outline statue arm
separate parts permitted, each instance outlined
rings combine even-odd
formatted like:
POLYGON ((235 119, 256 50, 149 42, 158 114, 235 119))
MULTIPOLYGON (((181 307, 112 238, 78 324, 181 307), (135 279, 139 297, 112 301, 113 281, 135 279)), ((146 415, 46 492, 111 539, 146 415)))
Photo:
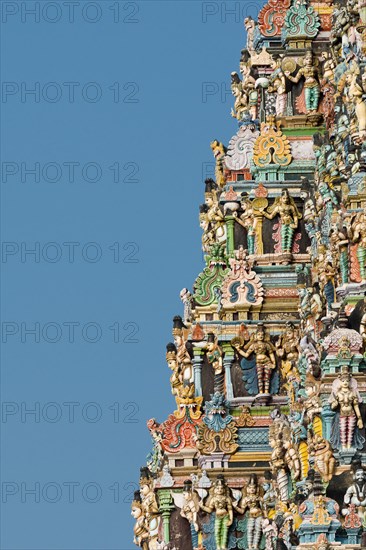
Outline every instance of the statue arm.
POLYGON ((233 510, 232 503, 229 497, 228 498, 228 511, 229 517, 228 526, 231 526, 233 522, 233 510))
POLYGON ((286 75, 289 80, 296 84, 298 83, 303 75, 303 69, 300 69, 295 77, 293 77, 289 74, 286 75))
POLYGON ((206 506, 202 503, 200 501, 199 505, 202 510, 208 513, 212 513, 214 509, 214 507, 209 505, 207 506, 206 506))
POLYGON ((357 419, 357 425, 359 429, 361 429, 363 428, 363 424, 362 417, 360 411, 359 405, 357 399, 357 397, 355 397, 354 405, 354 409, 357 419))

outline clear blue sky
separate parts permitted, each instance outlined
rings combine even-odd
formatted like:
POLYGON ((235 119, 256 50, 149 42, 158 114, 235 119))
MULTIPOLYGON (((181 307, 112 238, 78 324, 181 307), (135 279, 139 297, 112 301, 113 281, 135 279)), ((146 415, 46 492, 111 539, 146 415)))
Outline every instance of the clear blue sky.
POLYGON ((245 46, 244 15, 258 13, 256 2, 143 1, 135 2, 3 2, 2 7, 2 230, 2 393, 1 550, 129 550, 133 548, 130 497, 151 443, 145 420, 153 417, 162 422, 174 408, 164 347, 171 339, 172 316, 181 313, 180 289, 191 285, 202 268, 198 206, 203 200, 205 163, 213 162, 209 142, 215 138, 227 143, 237 128, 231 116, 230 72, 238 69, 240 50, 245 46), (202 86, 212 95, 202 97, 202 86))

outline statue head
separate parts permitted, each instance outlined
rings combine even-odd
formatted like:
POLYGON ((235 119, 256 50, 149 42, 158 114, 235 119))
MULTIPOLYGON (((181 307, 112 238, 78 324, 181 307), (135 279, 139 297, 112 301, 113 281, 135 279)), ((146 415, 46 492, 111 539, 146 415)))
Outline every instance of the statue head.
POLYGON ((131 515, 136 519, 142 515, 142 504, 140 492, 138 490, 134 492, 134 498, 132 502, 131 509, 131 515))

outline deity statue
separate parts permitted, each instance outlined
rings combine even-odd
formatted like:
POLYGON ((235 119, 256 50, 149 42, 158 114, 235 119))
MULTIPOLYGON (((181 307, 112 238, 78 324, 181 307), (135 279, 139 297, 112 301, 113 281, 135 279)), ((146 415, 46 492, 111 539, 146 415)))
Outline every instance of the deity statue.
POLYGON ((198 513, 200 508, 199 503, 199 496, 197 492, 193 490, 192 484, 192 480, 185 480, 183 488, 183 503, 180 514, 182 517, 188 520, 190 526, 193 550, 198 550, 199 546, 198 537, 199 530, 198 519, 198 513))
POLYGON ((253 207, 251 202, 248 197, 247 193, 243 193, 241 201, 242 214, 238 217, 237 212, 233 212, 233 216, 238 223, 243 227, 244 227, 247 233, 247 242, 249 256, 255 253, 255 242, 257 223, 257 218, 255 217, 253 207))
POLYGON ((365 210, 357 214, 354 219, 351 226, 352 242, 358 245, 357 248, 357 257, 359 265, 361 278, 364 282, 366 279, 366 215, 365 210))
POLYGON ((219 187, 219 188, 223 188, 226 182, 224 171, 225 164, 224 159, 227 152, 226 148, 222 143, 217 140, 213 140, 210 144, 210 146, 214 155, 216 163, 215 169, 215 173, 216 183, 219 187))
POLYGON ((294 233, 298 227, 298 223, 301 216, 293 199, 289 194, 288 189, 284 188, 282 191, 280 196, 276 198, 273 204, 266 210, 261 210, 261 212, 266 218, 271 220, 276 216, 280 216, 281 230, 282 253, 291 253, 294 233))
POLYGON ((326 301, 327 309, 327 314, 331 315, 332 304, 336 301, 335 286, 334 278, 335 278, 336 271, 332 263, 331 253, 324 244, 318 245, 318 256, 317 263, 318 279, 320 288, 326 301))
POLYGON ((263 490, 264 494, 263 495, 263 505, 265 512, 265 516, 272 519, 275 513, 276 501, 276 492, 273 485, 272 475, 270 471, 265 471, 264 475, 263 490))
POLYGON ((234 505, 235 510, 240 514, 244 514, 246 511, 248 516, 246 533, 247 535, 247 550, 258 550, 261 539, 262 531, 262 524, 264 516, 263 489, 259 486, 256 474, 251 474, 248 485, 242 489, 242 497, 238 505, 234 505))
POLYGON ((247 16, 244 20, 244 26, 246 30, 247 34, 247 42, 246 46, 248 51, 251 55, 255 53, 254 42, 257 24, 253 19, 251 16, 247 16))
POLYGON ((349 242, 350 224, 348 218, 344 219, 341 213, 337 213, 337 219, 336 223, 333 223, 330 233, 330 248, 332 256, 332 264, 337 267, 337 271, 340 272, 341 278, 340 282, 343 284, 348 284, 349 272, 348 249, 349 242))
POLYGON ((200 212, 199 216, 200 226, 203 231, 202 238, 202 250, 206 253, 210 251, 212 245, 216 243, 215 232, 212 230, 210 221, 208 217, 208 212, 209 208, 205 203, 200 206, 200 212))
POLYGON ((186 323, 191 323, 192 319, 193 298, 191 293, 187 288, 183 288, 180 292, 180 298, 183 303, 184 307, 184 315, 183 322, 186 323))
POLYGON ((333 452, 329 442, 319 435, 309 433, 308 438, 308 444, 309 460, 313 462, 315 471, 316 471, 321 475, 323 482, 329 482, 333 476, 336 463, 333 452))
POLYGON ((170 382, 173 395, 179 395, 180 391, 183 386, 183 379, 181 369, 178 363, 177 358, 177 351, 176 347, 174 343, 168 343, 166 347, 167 350, 166 355, 166 359, 168 366, 172 371, 172 374, 170 378, 170 382))
POLYGON ((159 509, 157 501, 149 471, 146 467, 140 468, 140 484, 141 506, 142 512, 146 519, 146 523, 149 534, 149 541, 148 546, 149 550, 154 550, 157 548, 158 538, 158 527, 159 509))
POLYGON ((305 100, 307 112, 309 114, 313 114, 317 113, 320 95, 320 87, 318 70, 314 64, 312 52, 308 51, 303 58, 303 67, 299 69, 296 76, 292 78, 290 71, 285 72, 286 77, 293 83, 298 83, 302 77, 304 78, 305 100))
POLYGON ((363 88, 363 83, 358 67, 347 73, 347 84, 349 85, 348 92, 348 98, 354 105, 355 114, 357 119, 359 136, 360 140, 364 140, 366 137, 366 103, 364 100, 365 95, 365 91, 363 88))
POLYGON ((209 363, 212 367, 214 371, 214 393, 218 392, 223 395, 225 391, 225 374, 223 365, 222 350, 218 344, 217 339, 214 333, 211 332, 207 334, 206 355, 209 363))
POLYGON ((215 541, 217 550, 226 550, 228 541, 228 531, 233 522, 233 513, 232 498, 230 495, 230 491, 223 478, 218 477, 214 485, 211 490, 205 505, 201 502, 199 503, 201 509, 210 514, 215 513, 215 541))
POLYGON ((287 322, 285 330, 280 336, 276 343, 277 356, 281 358, 281 370, 282 376, 286 381, 288 392, 291 402, 294 402, 296 395, 296 391, 300 382, 300 376, 297 367, 297 362, 299 357, 300 351, 299 333, 292 322, 287 322))
POLYGON ((146 519, 143 512, 142 503, 140 493, 140 491, 136 491, 134 494, 134 499, 132 503, 131 510, 131 514, 136 521, 134 528, 134 538, 133 543, 145 550, 149 550, 149 532, 148 528, 146 524, 146 519))
POLYGON ((332 83, 334 82, 334 75, 335 63, 331 52, 326 50, 324 50, 321 54, 320 58, 323 61, 322 74, 323 79, 332 83))
POLYGON ((225 238, 226 233, 225 228, 224 216, 218 204, 217 191, 216 192, 217 187, 214 181, 208 178, 205 182, 205 203, 207 207, 206 215, 210 225, 210 229, 218 242, 222 242, 225 238))
POLYGON ((282 59, 279 55, 278 57, 273 56, 272 66, 273 72, 269 78, 269 82, 268 93, 276 93, 276 116, 285 116, 286 114, 287 103, 286 82, 285 75, 283 71, 281 65, 282 59))
POLYGON ((242 120, 244 113, 248 112, 248 100, 247 95, 243 93, 241 80, 237 72, 231 72, 231 88, 232 94, 235 98, 234 107, 231 112, 231 115, 238 120, 242 120))
POLYGON ((235 98, 234 108, 231 113, 233 117, 240 121, 244 119, 247 114, 254 121, 257 117, 257 109, 258 93, 255 87, 255 79, 252 74, 250 63, 246 62, 241 63, 241 68, 243 76, 243 80, 240 79, 238 73, 234 72, 231 73, 231 87, 232 93, 235 98))
MULTIPOLYGON (((356 423, 359 430, 363 429, 363 423, 360 411, 359 404, 362 400, 357 389, 357 383, 351 376, 346 367, 341 372, 338 378, 333 382, 332 391, 329 401, 332 409, 339 411, 339 420, 340 440, 343 449, 350 449, 355 442, 354 438, 356 423)), ((333 433, 330 440, 335 439, 335 432, 339 429, 333 424, 333 433)))
POLYGON ((292 441, 291 432, 290 428, 283 428, 283 446, 286 451, 284 459, 288 468, 290 472, 292 481, 295 482, 301 479, 301 464, 299 454, 297 449, 292 441))
POLYGON ((193 368, 191 358, 188 351, 186 347, 186 337, 185 332, 187 328, 183 321, 181 316, 175 316, 173 319, 173 330, 172 332, 176 349, 176 357, 179 369, 182 377, 183 385, 188 385, 193 382, 193 368))
POLYGON ((311 429, 311 426, 316 433, 321 435, 322 429, 320 415, 322 411, 322 407, 320 397, 320 382, 317 381, 311 373, 307 373, 305 383, 305 392, 306 396, 303 401, 304 413, 304 421, 307 427, 311 429))
POLYGON ((271 371, 276 368, 275 352, 275 348, 271 342, 266 337, 265 329, 263 325, 258 325, 258 328, 248 343, 244 346, 244 350, 240 348, 240 344, 237 340, 233 345, 240 356, 247 358, 255 354, 256 362, 256 369, 258 381, 258 386, 259 394, 269 394, 270 389, 271 371))
POLYGON ((274 423, 269 430, 269 444, 272 448, 271 461, 271 470, 276 479, 279 493, 279 497, 282 502, 287 502, 289 497, 289 482, 285 457, 286 453, 286 449, 283 443, 283 436, 281 431, 274 423))

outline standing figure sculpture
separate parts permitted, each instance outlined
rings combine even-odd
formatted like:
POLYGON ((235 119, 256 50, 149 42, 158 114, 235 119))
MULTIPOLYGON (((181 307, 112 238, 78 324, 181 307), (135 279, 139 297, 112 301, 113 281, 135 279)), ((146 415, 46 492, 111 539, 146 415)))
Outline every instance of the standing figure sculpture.
POLYGON ((243 514, 247 512, 248 517, 247 522, 247 544, 246 548, 249 550, 258 550, 260 544, 262 532, 262 525, 264 517, 263 491, 259 485, 256 474, 251 474, 248 485, 243 489, 242 494, 243 495, 238 505, 234 507, 238 513, 243 514))
POLYGON ((297 392, 301 379, 297 367, 298 358, 301 350, 300 348, 299 333, 292 322, 287 322, 285 331, 280 336, 276 344, 277 354, 281 359, 281 373, 283 378, 286 382, 287 391, 291 402, 294 402, 297 396, 297 392))
POLYGON ((242 193, 241 206, 243 211, 239 218, 237 212, 233 212, 233 216, 238 223, 246 230, 247 234, 247 247, 249 255, 255 254, 255 242, 257 223, 257 218, 255 217, 253 207, 248 197, 247 193, 242 193))
POLYGON ((206 355, 209 363, 212 367, 214 372, 214 393, 218 392, 223 395, 225 391, 225 376, 223 364, 222 351, 220 347, 217 342, 217 339, 214 333, 210 332, 207 336, 206 355))
POLYGON ((198 550, 199 546, 199 535, 198 537, 199 529, 198 522, 199 500, 199 496, 197 492, 192 489, 192 480, 185 480, 183 488, 183 505, 181 509, 180 515, 184 518, 188 520, 190 527, 193 550, 198 550))
POLYGON ((309 114, 313 114, 317 113, 320 95, 320 87, 318 70, 314 65, 313 56, 311 51, 306 53, 303 59, 303 67, 298 72, 296 76, 292 77, 290 72, 286 70, 285 74, 288 79, 295 84, 299 82, 302 77, 304 78, 305 100, 307 112, 309 114))
POLYGON ((143 511, 141 498, 139 490, 134 493, 134 499, 132 503, 131 510, 131 515, 135 518, 136 522, 134 526, 134 538, 133 542, 138 546, 144 550, 148 550, 149 548, 148 539, 149 541, 149 531, 146 524, 146 519, 143 511))
POLYGON ((233 522, 233 512, 232 499, 230 495, 230 491, 225 482, 224 479, 218 477, 213 487, 210 492, 206 506, 200 501, 200 508, 210 514, 215 512, 215 541, 217 550, 226 550, 228 541, 228 531, 233 522))
MULTIPOLYGON (((339 419, 340 439, 343 449, 350 449, 355 442, 354 439, 356 424, 359 429, 363 429, 363 423, 360 411, 359 404, 362 400, 357 389, 357 384, 348 371, 344 370, 340 375, 338 379, 333 382, 332 391, 329 401, 332 409, 339 411, 339 419)), ((336 426, 333 426, 333 432, 338 431, 336 426)), ((335 434, 333 433, 333 440, 335 434)))
POLYGON ((352 243, 357 244, 357 259, 359 264, 360 274, 362 281, 366 281, 366 214, 364 210, 356 215, 351 226, 352 239, 352 243))
POLYGON ((276 93, 276 116, 285 116, 286 114, 287 101, 286 84, 285 74, 284 73, 281 66, 281 62, 282 60, 280 56, 276 57, 272 56, 273 60, 271 67, 273 70, 273 72, 269 78, 269 83, 268 92, 272 93, 276 93))
POLYGON ((293 199, 289 194, 288 189, 284 188, 282 191, 280 197, 277 197, 272 205, 268 207, 267 211, 263 210, 261 212, 266 218, 271 220, 276 216, 280 216, 281 228, 281 235, 282 253, 291 253, 292 249, 294 232, 298 227, 299 220, 301 216, 293 199))
POLYGON ((258 328, 248 343, 244 348, 244 350, 240 349, 240 343, 236 342, 234 346, 237 352, 243 357, 247 358, 254 354, 256 359, 256 369, 258 381, 258 388, 259 394, 270 394, 270 389, 271 371, 276 368, 275 352, 275 348, 271 342, 266 337, 265 329, 263 325, 258 325, 258 328))
POLYGON ((275 422, 270 428, 269 433, 269 444, 272 448, 271 461, 271 470, 276 480, 279 493, 280 502, 287 502, 289 497, 289 482, 285 460, 286 450, 283 443, 283 436, 275 422))
POLYGON ((159 514, 159 508, 153 486, 153 482, 150 476, 148 468, 142 467, 140 475, 140 485, 141 503, 142 511, 146 519, 146 523, 149 533, 149 539, 148 547, 150 550, 154 550, 157 548, 158 540, 159 514))

